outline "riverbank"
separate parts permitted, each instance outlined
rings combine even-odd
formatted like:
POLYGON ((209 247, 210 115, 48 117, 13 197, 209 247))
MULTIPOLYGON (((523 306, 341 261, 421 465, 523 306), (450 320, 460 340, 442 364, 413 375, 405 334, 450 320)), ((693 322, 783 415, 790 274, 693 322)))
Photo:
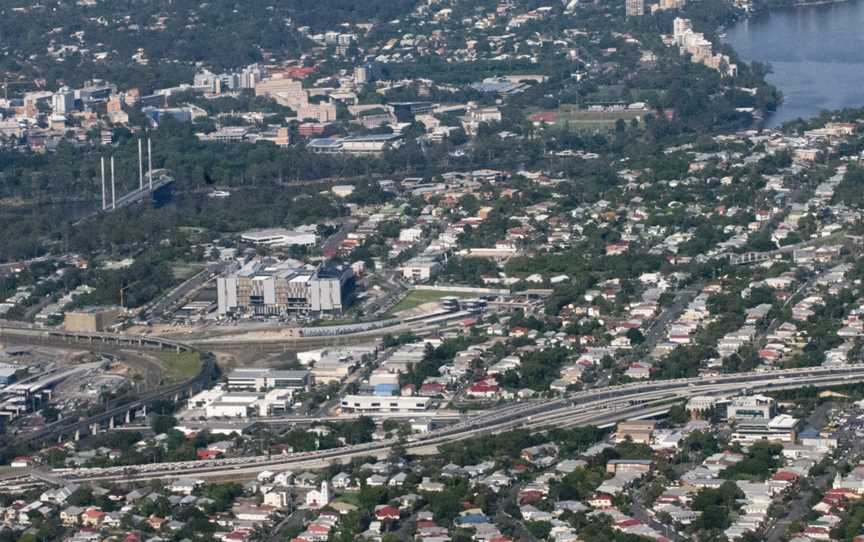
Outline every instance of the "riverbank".
POLYGON ((859 52, 864 48, 864 35, 859 31, 864 22, 864 2, 850 2, 846 0, 804 0, 777 6, 760 14, 752 14, 724 30, 726 34, 724 42, 734 50, 737 57, 748 63, 759 62, 772 68, 765 80, 782 93, 783 100, 776 111, 766 116, 763 126, 772 128, 800 118, 812 118, 826 110, 830 111, 864 106, 864 62, 859 52))
POLYGON ((817 0, 815 1, 807 1, 794 3, 792 7, 800 7, 819 6, 824 5, 845 3, 849 0, 817 0))
POLYGON ((765 6, 761 11, 751 12, 747 15, 753 15, 766 13, 774 10, 791 8, 810 7, 837 4, 844 4, 849 2, 849 0, 800 0, 786 3, 786 2, 776 5, 771 5, 765 6))

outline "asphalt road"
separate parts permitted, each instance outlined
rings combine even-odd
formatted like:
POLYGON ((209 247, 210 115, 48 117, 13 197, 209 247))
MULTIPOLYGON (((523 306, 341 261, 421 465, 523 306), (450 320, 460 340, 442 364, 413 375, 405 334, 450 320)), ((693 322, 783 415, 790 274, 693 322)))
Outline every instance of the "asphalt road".
POLYGON ((630 506, 631 516, 641 521, 655 531, 674 541, 679 542, 684 540, 672 526, 661 523, 656 520, 654 515, 642 504, 643 496, 640 490, 634 497, 630 506))
POLYGON ((145 311, 148 313, 161 318, 167 317, 177 309, 211 280, 225 269, 229 265, 225 262, 217 262, 213 263, 209 263, 206 268, 182 283, 163 296, 145 311))
POLYGON ((322 243, 322 252, 326 255, 330 254, 335 255, 344 240, 346 239, 347 235, 355 230, 359 223, 356 219, 347 219, 341 226, 339 230, 322 243))
MULTIPOLYGON (((836 461, 831 464, 824 475, 813 478, 807 488, 797 493, 786 505, 788 510, 786 514, 768 527, 764 535, 766 542, 781 542, 785 539, 789 526, 797 521, 802 520, 809 512, 811 508, 811 499, 816 492, 823 493, 832 483, 838 471, 842 471, 849 464, 857 465, 864 452, 864 440, 856 436, 855 431, 864 427, 864 422, 850 420, 846 426, 841 428, 836 461)), ((810 419, 823 416, 825 412, 816 412, 810 419)), ((821 405, 819 409, 825 409, 826 405, 821 405)), ((818 426, 812 422, 811 425, 818 426)))
POLYGON ((788 527, 793 523, 805 517, 810 510, 810 499, 817 489, 823 491, 834 478, 835 470, 832 466, 827 473, 812 480, 812 488, 801 491, 794 497, 792 501, 786 504, 788 511, 784 517, 771 524, 764 535, 765 542, 782 542, 785 538, 788 527))
POLYGON ((408 290, 408 286, 401 281, 396 272, 386 270, 375 274, 381 279, 381 286, 385 289, 384 293, 372 299, 363 307, 367 315, 381 316, 400 301, 404 293, 408 290))
MULTIPOLYGON (((468 420, 412 438, 406 447, 414 453, 436 453, 439 444, 523 427, 537 429, 553 426, 565 427, 592 424, 611 424, 618 420, 653 414, 667 410, 669 402, 697 395, 735 393, 747 388, 754 392, 799 387, 805 383, 819 386, 836 385, 864 379, 864 367, 852 367, 842 370, 802 369, 687 379, 627 385, 573 394, 564 399, 529 401, 483 412, 468 420)), ((121 473, 129 479, 143 480, 173 477, 180 473, 208 478, 253 476, 262 470, 312 468, 355 457, 387 454, 393 440, 376 442, 322 451, 291 454, 272 459, 265 456, 223 460, 167 463, 139 466, 131 474, 122 468, 90 469, 57 473, 69 475, 71 480, 89 480, 112 479, 121 473)))
MULTIPOLYGON (((271 530, 271 534, 269 538, 269 542, 279 542, 285 539, 282 533, 290 529, 303 528, 316 516, 313 511, 306 509, 297 509, 290 513, 279 523, 271 530)), ((293 494, 288 498, 293 499, 293 494)))
POLYGON ((665 336, 669 324, 679 317, 690 303, 702 289, 705 284, 700 282, 682 290, 677 291, 672 303, 662 311, 660 315, 655 319, 646 331, 644 344, 648 351, 652 350, 665 336))

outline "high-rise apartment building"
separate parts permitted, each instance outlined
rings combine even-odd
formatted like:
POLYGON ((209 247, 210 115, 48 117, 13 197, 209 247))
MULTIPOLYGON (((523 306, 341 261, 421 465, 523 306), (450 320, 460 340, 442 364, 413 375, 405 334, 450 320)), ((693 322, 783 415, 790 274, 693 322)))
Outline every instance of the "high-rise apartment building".
POLYGON ((66 87, 62 87, 56 92, 55 92, 52 98, 52 107, 54 114, 63 115, 70 113, 74 109, 75 103, 75 99, 74 92, 66 87))

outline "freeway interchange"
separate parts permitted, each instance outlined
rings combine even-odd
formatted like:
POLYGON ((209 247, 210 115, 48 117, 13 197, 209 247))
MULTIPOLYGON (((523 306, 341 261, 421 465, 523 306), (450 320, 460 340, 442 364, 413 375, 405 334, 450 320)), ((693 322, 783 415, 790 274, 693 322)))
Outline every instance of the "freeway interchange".
MULTIPOLYGON (((394 445, 401 444, 412 454, 435 454, 441 444, 519 428, 542 430, 549 427, 569 427, 581 425, 607 425, 625 419, 653 416, 665 412, 672 403, 701 395, 734 395, 743 391, 758 392, 811 386, 828 387, 864 381, 864 364, 839 367, 814 367, 644 382, 600 388, 568 394, 555 399, 539 399, 509 404, 464 417, 456 423, 424 434, 415 435, 404 441, 392 439, 331 449, 271 456, 266 455, 210 460, 158 463, 130 466, 42 470, 32 472, 32 477, 56 483, 96 481, 142 481, 190 476, 201 478, 241 480, 252 478, 263 471, 323 468, 333 463, 346 462, 359 457, 387 457, 394 445)), ((144 341, 153 342, 154 346, 173 349, 191 349, 186 344, 149 337, 100 334, 73 338, 91 345, 111 341, 124 341, 133 348, 145 346, 144 341)), ((167 393, 178 393, 212 378, 212 370, 203 370, 198 376, 174 389, 158 390, 167 393)), ((25 330, 0 328, 6 335, 25 334, 45 335, 45 330, 25 330)), ((267 423, 279 423, 268 418, 267 423)), ((113 417, 116 413, 102 413, 113 417)))
MULTIPOLYGON (((666 411, 671 403, 702 395, 723 395, 797 388, 807 386, 830 387, 864 380, 864 365, 832 368, 805 368, 635 383, 567 394, 561 398, 527 401, 500 407, 464 419, 458 423, 401 441, 408 452, 420 455, 435 454, 439 445, 484 435, 520 428, 539 430, 551 427, 567 427, 592 424, 601 426, 625 419, 653 416, 666 411)), ((63 482, 116 481, 120 476, 125 481, 142 481, 190 476, 209 479, 249 479, 264 471, 323 468, 330 464, 349 461, 354 458, 372 456, 384 458, 399 441, 395 438, 381 441, 318 451, 293 453, 271 457, 266 455, 224 459, 162 463, 125 467, 58 469, 40 474, 63 482)))

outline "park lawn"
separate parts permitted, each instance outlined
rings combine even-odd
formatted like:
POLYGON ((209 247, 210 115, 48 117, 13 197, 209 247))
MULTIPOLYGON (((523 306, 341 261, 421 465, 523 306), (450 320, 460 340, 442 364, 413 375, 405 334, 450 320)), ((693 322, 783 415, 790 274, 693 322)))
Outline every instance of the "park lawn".
POLYGON ((572 107, 562 106, 559 111, 556 123, 560 126, 566 124, 576 130, 607 129, 614 128, 616 121, 621 120, 629 121, 635 119, 640 120, 646 112, 639 110, 591 111, 572 107))
POLYGON ((191 378, 198 374, 201 366, 201 357, 199 352, 160 352, 157 356, 162 362, 162 364, 165 369, 165 380, 174 381, 183 381, 191 378))
POLYGON ((363 507, 359 497, 359 492, 355 491, 342 491, 335 500, 339 501, 359 507, 363 507))
POLYGON ((466 293, 467 292, 447 291, 413 290, 388 311, 387 316, 391 316, 397 313, 415 308, 426 303, 437 301, 444 297, 452 297, 467 298, 476 297, 476 294, 466 293))
POLYGON ((338 317, 331 319, 319 319, 308 323, 306 326, 311 327, 320 327, 344 325, 360 323, 363 321, 358 318, 357 306, 355 305, 350 308, 338 317))
POLYGON ((8 465, 0 466, 0 480, 11 477, 16 476, 20 476, 23 469, 22 468, 12 467, 8 465))
POLYGON ((306 325, 309 327, 321 327, 336 326, 354 324, 363 322, 352 316, 346 316, 341 318, 329 319, 324 319, 316 320, 306 325))

